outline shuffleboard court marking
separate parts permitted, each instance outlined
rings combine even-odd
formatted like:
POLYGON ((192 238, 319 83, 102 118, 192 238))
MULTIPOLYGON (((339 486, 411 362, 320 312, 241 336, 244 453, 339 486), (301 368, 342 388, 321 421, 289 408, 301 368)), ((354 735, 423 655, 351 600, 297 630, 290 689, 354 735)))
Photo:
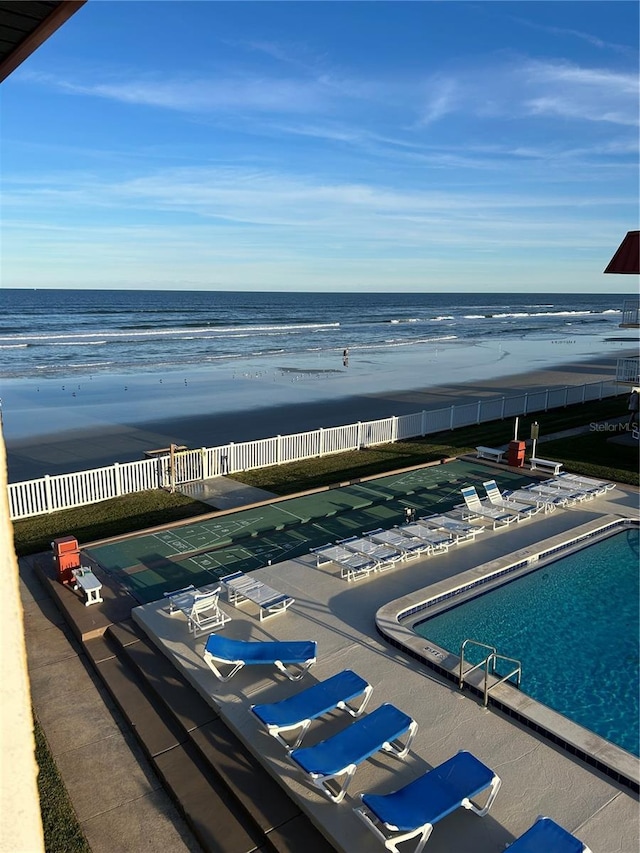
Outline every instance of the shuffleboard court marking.
POLYGON ((395 496, 393 493, 386 494, 385 492, 379 490, 372 486, 368 486, 364 484, 357 484, 360 489, 368 494, 373 495, 380 501, 386 501, 393 500, 395 496))
POLYGON ((335 531, 332 531, 324 526, 317 522, 313 522, 311 526, 319 530, 323 533, 331 537, 335 537, 336 535, 335 531))
MULTIPOLYGON (((407 504, 425 512, 446 511, 462 502, 461 489, 466 483, 480 483, 488 476, 485 466, 449 463, 442 466, 385 476, 343 487, 319 496, 311 495, 296 499, 290 506, 303 511, 301 515, 279 504, 269 504, 260 511, 239 509, 234 519, 230 517, 190 523, 175 530, 167 529, 137 536, 135 545, 123 543, 88 549, 108 571, 133 585, 139 599, 159 595, 163 590, 190 582, 197 572, 217 579, 237 567, 246 571, 263 568, 269 558, 275 562, 288 556, 308 553, 309 549, 353 535, 360 535, 374 526, 388 526, 399 523, 390 510, 399 510, 407 504), (166 578, 165 563, 175 571, 170 581, 166 578), (134 564, 123 568, 123 561, 135 560, 134 564), (172 551, 176 558, 164 555, 167 550, 172 551)), ((505 485, 526 482, 523 474, 504 471, 501 478, 505 485)))
POLYGON ((302 522, 305 520, 304 516, 299 516, 292 512, 281 507, 277 505, 271 505, 273 509, 275 509, 288 515, 294 518, 298 521, 302 522))

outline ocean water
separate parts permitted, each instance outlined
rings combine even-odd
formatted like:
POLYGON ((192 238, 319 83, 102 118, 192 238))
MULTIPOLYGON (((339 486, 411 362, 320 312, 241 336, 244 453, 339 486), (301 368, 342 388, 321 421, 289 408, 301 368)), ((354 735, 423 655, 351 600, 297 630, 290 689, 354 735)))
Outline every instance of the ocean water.
MULTIPOLYGON (((4 290, 0 292, 0 398, 11 473, 23 442, 86 429, 96 436, 96 459, 105 460, 97 451, 105 430, 146 426, 154 431, 156 447, 174 441, 192 446, 212 446, 225 441, 242 441, 421 410, 421 403, 399 399, 399 392, 460 383, 490 380, 602 356, 615 357, 630 351, 629 334, 619 329, 623 295, 479 294, 339 294, 37 290, 4 290), (272 414, 301 404, 322 408, 302 426, 293 416, 276 423, 272 414), (214 426, 196 434, 195 417, 212 422, 217 415, 228 419, 224 435, 214 426), (269 427, 253 412, 270 409, 269 427), (162 426, 180 421, 179 428, 162 426)), ((140 446, 134 441, 111 451, 111 461, 140 457, 140 446)), ((42 458, 40 468, 32 451, 29 476, 50 472, 52 462, 42 458)), ((586 369, 574 381, 595 381, 586 369)), ((441 408, 457 399, 438 400, 430 408, 441 408)), ((70 457, 69 470, 79 463, 70 457)), ((88 458, 84 467, 96 467, 88 458)))
POLYGON ((575 356, 570 347, 596 338, 602 351, 607 351, 606 337, 618 335, 623 295, 527 294, 361 294, 33 290, 3 290, 0 294, 3 309, 0 315, 0 379, 25 379, 183 370, 187 367, 237 363, 248 359, 270 365, 281 356, 294 357, 303 370, 326 354, 334 359, 348 349, 350 358, 409 348, 431 348, 471 343, 506 347, 516 341, 545 342, 554 347, 553 357, 561 361, 575 356))

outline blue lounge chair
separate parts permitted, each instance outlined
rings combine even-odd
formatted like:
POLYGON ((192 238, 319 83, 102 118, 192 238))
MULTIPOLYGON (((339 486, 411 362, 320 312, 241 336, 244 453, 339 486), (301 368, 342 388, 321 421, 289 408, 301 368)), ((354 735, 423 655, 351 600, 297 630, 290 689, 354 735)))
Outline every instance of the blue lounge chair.
POLYGON ((521 836, 508 847, 509 853, 538 853, 543 850, 547 853, 592 853, 588 847, 551 819, 547 817, 539 817, 536 822, 521 836))
POLYGON ((204 660, 218 678, 224 682, 228 681, 241 669, 246 665, 258 665, 273 664, 288 678, 293 681, 299 681, 316 659, 317 646, 314 641, 283 642, 265 641, 246 641, 230 639, 213 633, 207 640, 203 654, 204 660), (218 667, 219 663, 231 666, 231 670, 224 675, 218 667))
POLYGON ((274 737, 289 750, 297 748, 301 743, 312 721, 336 709, 345 710, 355 718, 363 713, 369 700, 373 688, 370 684, 351 670, 344 670, 324 681, 316 684, 290 697, 274 703, 251 705, 251 711, 266 726, 268 733, 274 737), (292 745, 282 737, 280 733, 301 729, 292 745), (355 708, 351 703, 362 695, 363 698, 355 708))
POLYGON ((417 722, 391 704, 385 703, 371 713, 359 718, 346 728, 335 735, 311 747, 301 747, 290 752, 289 757, 309 776, 312 783, 317 787, 334 803, 341 802, 358 765, 382 749, 402 759, 408 754, 417 730, 417 722), (342 783, 329 784, 339 777, 345 777, 342 783), (406 734, 407 738, 404 745, 398 740, 406 734))
POLYGON ((385 795, 361 794, 362 806, 355 808, 355 813, 382 842, 387 849, 399 853, 397 845, 418 836, 418 841, 414 853, 422 851, 436 823, 460 807, 471 810, 481 817, 487 814, 500 788, 501 780, 496 774, 469 752, 462 751, 397 791, 385 795), (480 807, 471 802, 471 798, 477 796, 488 789, 489 793, 485 805, 480 807))

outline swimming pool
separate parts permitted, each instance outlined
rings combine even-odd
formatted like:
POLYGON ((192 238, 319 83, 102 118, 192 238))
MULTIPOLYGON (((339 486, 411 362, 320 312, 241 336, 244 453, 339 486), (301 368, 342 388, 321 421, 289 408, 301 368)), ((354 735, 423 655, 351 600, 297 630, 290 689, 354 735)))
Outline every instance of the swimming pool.
POLYGON ((627 528, 527 574, 507 582, 413 626, 414 632, 458 656, 464 639, 469 638, 497 647, 497 652, 522 661, 521 691, 635 755, 640 754, 639 733, 639 596, 638 569, 639 531, 637 526, 627 528))

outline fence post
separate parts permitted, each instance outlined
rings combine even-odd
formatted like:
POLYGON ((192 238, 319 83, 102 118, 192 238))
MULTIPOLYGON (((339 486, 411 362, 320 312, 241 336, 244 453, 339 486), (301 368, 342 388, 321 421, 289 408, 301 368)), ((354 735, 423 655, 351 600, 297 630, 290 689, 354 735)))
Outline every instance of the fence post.
POLYGON ((394 443, 397 441, 397 428, 398 420, 397 416, 392 416, 392 433, 391 438, 394 443))
POLYGON ((482 401, 478 399, 477 408, 477 417, 476 421, 477 425, 481 423, 481 417, 482 401))
POLYGON ((362 445, 362 422, 358 421, 360 422, 357 422, 357 442, 356 449, 361 449, 362 445))
POLYGON ((230 442, 228 446, 227 462, 225 474, 230 474, 235 472, 234 446, 234 442, 230 442))
POLYGON ((276 437, 276 464, 279 465, 281 464, 281 436, 279 433, 276 437))
POLYGON ((45 496, 46 512, 51 514, 53 511, 51 486, 50 475, 44 475, 45 496))
POLYGON ((320 427, 318 431, 318 457, 322 457, 324 453, 324 428, 320 427))
POLYGON ((569 386, 565 386, 564 392, 565 391, 564 403, 564 407, 568 406, 567 405, 568 395, 569 386))
POLYGON ((585 403, 586 395, 586 382, 582 387, 582 398, 581 402, 584 404, 585 403))
POLYGON ((545 389, 545 394, 544 411, 547 412, 548 410, 549 390, 550 389, 545 389))
POLYGON ((501 420, 504 420, 505 414, 506 397, 504 396, 502 397, 501 414, 501 420))
POLYGON ((427 414, 425 410, 422 410, 421 423, 421 434, 423 438, 426 434, 426 424, 427 414))
POLYGON ((450 429, 453 430, 454 428, 454 414, 455 406, 453 405, 451 406, 450 415, 450 429))
POLYGON ((528 392, 525 392, 524 397, 523 415, 527 415, 528 411, 528 392))
POLYGON ((113 464, 114 474, 115 496, 121 496, 122 492, 121 482, 121 478, 120 463, 117 462, 113 464))
POLYGON ((601 401, 603 397, 603 381, 601 381, 600 384, 599 400, 601 401))

